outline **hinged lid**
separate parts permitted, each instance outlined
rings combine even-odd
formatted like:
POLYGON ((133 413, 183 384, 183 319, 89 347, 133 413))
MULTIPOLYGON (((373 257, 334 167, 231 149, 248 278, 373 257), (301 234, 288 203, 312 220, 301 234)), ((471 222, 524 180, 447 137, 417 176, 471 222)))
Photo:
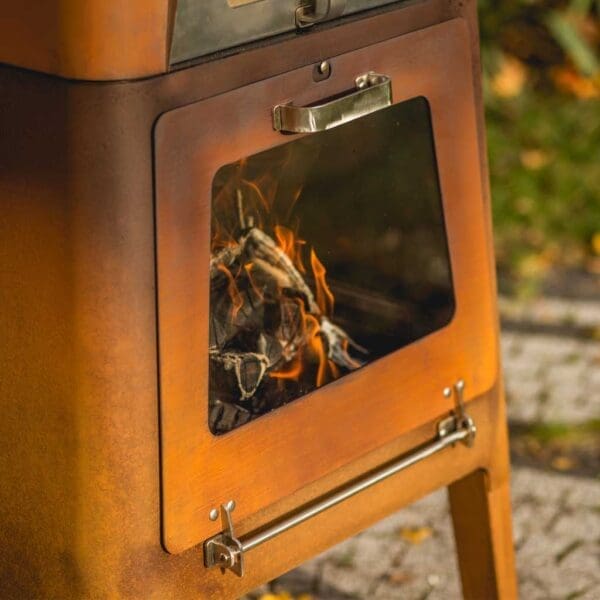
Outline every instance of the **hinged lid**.
POLYGON ((172 64, 282 33, 309 26, 315 23, 354 13, 371 8, 392 3, 394 0, 306 0, 302 2, 295 0, 179 0, 176 13, 170 61, 172 64))

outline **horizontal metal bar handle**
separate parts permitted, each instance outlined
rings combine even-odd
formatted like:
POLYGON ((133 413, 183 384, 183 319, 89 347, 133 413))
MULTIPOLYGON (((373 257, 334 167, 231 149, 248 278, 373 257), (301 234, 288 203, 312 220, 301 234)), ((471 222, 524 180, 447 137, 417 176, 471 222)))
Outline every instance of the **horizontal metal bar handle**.
POLYGON ((463 412, 458 412, 438 423, 438 432, 436 438, 381 468, 353 482, 309 506, 263 530, 243 538, 237 538, 234 533, 231 513, 235 507, 235 502, 230 502, 221 506, 221 515, 224 531, 205 542, 204 546, 206 567, 218 567, 231 570, 239 576, 243 576, 244 566, 243 555, 268 541, 381 482, 417 463, 449 447, 461 442, 468 446, 472 446, 476 433, 476 428, 472 419, 463 412))
POLYGON ((312 133, 331 129, 382 109, 391 105, 393 100, 391 80, 387 76, 370 72, 356 78, 355 83, 356 88, 348 94, 320 104, 302 107, 291 104, 278 105, 273 108, 273 126, 275 130, 284 133, 312 133))
POLYGON ((253 549, 292 528, 312 518, 361 492, 366 490, 417 463, 439 452, 445 448, 462 441, 470 434, 468 428, 462 428, 444 437, 439 438, 379 471, 346 487, 317 503, 270 528, 262 532, 242 540, 242 553, 253 549))

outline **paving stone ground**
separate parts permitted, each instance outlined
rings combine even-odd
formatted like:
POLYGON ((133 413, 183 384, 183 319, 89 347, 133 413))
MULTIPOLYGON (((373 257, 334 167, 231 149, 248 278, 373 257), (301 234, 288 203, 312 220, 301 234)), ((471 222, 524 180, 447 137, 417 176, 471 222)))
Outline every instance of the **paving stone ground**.
MULTIPOLYGON (((515 544, 521 600, 600 600, 600 444, 597 436, 600 411, 600 301, 544 299, 525 305, 503 298, 500 303, 503 320, 502 348, 510 424, 515 439, 525 428, 538 426, 585 427, 596 434, 591 443, 592 458, 587 460, 587 469, 577 469, 577 456, 549 463, 521 460, 517 452, 513 465, 512 494, 515 544)), ((285 590, 294 596, 308 594, 315 600, 369 599, 450 600, 461 598, 453 537, 445 490, 440 490, 256 591, 248 598, 259 598, 264 594, 285 590)), ((589 439, 585 451, 590 452, 589 439)))

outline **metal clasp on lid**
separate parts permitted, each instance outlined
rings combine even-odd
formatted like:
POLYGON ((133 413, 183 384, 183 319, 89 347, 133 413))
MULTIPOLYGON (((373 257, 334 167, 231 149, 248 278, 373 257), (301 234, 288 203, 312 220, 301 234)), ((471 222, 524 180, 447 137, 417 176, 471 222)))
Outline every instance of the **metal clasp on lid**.
POLYGON ((296 26, 299 28, 306 28, 320 22, 333 19, 342 15, 346 6, 346 0, 311 0, 307 2, 305 0, 296 10, 296 26))

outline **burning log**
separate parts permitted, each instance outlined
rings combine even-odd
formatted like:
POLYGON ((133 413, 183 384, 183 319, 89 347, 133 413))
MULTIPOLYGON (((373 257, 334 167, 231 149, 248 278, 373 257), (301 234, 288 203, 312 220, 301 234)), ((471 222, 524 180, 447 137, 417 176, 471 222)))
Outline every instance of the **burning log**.
POLYGON ((211 298, 210 343, 211 429, 218 434, 279 406, 296 397, 361 366, 363 362, 351 356, 349 348, 366 353, 346 332, 331 321, 334 300, 325 280, 325 269, 312 250, 310 260, 314 278, 315 294, 301 273, 305 271, 297 241, 290 230, 281 226, 274 227, 274 238, 252 224, 241 231, 237 238, 213 253, 210 262, 210 290, 211 298))

